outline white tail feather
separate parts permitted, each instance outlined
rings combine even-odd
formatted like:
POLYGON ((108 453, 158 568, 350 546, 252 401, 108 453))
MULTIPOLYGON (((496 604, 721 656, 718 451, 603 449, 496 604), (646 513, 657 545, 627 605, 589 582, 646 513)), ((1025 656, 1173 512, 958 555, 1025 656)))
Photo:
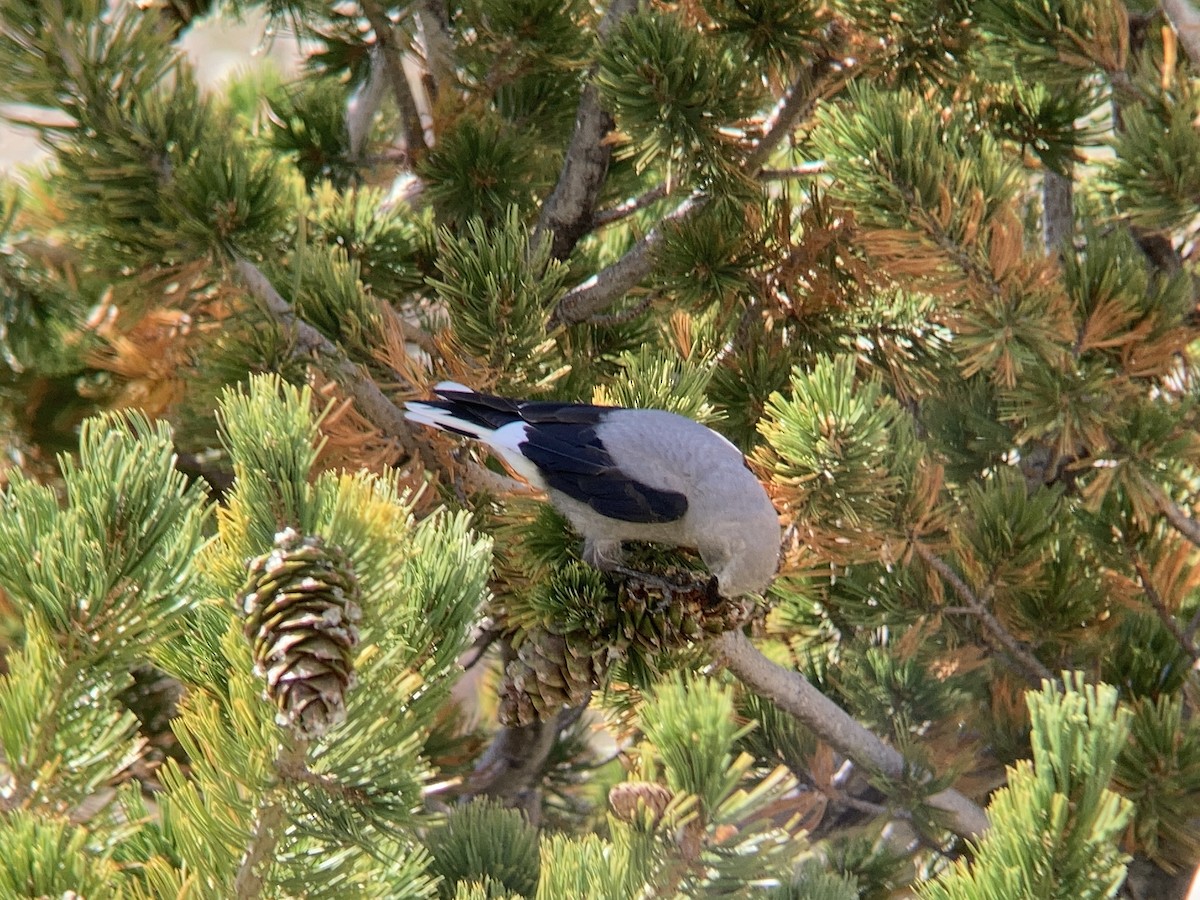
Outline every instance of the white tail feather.
MULTIPOLYGON (((461 434, 468 434, 491 448, 519 475, 536 487, 545 489, 545 484, 535 465, 522 453, 519 446, 527 436, 527 424, 521 421, 512 422, 497 429, 489 428, 459 417, 451 411, 417 401, 406 402, 405 418, 416 423, 461 434)), ((466 391, 473 393, 470 389, 453 382, 442 382, 435 387, 435 391, 445 390, 466 391)))
POLYGON ((490 443, 493 430, 489 428, 459 418, 453 412, 416 401, 406 402, 405 418, 413 422, 440 429, 467 433, 486 443, 490 443))

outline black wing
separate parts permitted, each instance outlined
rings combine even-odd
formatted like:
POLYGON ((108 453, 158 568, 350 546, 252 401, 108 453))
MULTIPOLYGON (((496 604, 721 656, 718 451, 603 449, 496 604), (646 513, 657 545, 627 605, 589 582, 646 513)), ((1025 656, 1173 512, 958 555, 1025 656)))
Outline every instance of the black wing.
POLYGON ((630 477, 620 470, 597 435, 593 425, 569 422, 546 422, 530 423, 526 439, 519 445, 521 452, 537 466, 548 486, 557 490, 610 518, 637 523, 663 523, 678 520, 687 512, 687 497, 681 493, 654 488, 630 477))
POLYGON ((521 401, 473 391, 439 387, 436 391, 439 400, 422 401, 425 405, 445 410, 457 417, 476 425, 493 430, 519 420, 531 423, 574 423, 596 425, 612 407, 583 404, 536 401, 521 401))
POLYGON ((687 512, 687 497, 681 493, 653 488, 630 477, 621 471, 597 435, 596 428, 613 407, 540 401, 522 401, 469 391, 444 388, 436 390, 441 401, 427 401, 428 405, 448 410, 458 417, 490 430, 522 420, 528 426, 526 439, 518 445, 521 453, 537 466, 547 485, 611 518, 635 523, 663 523, 678 520, 687 512))

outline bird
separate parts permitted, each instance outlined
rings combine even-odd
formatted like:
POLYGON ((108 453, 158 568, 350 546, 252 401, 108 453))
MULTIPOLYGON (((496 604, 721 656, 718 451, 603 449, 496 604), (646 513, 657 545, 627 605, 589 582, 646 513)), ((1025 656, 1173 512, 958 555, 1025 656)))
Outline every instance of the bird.
POLYGON ((406 419, 484 443, 516 473, 544 493, 584 539, 583 560, 600 569, 619 568, 623 541, 637 541, 695 549, 716 579, 718 593, 729 598, 766 591, 777 570, 781 537, 780 519, 769 497, 737 447, 715 431, 687 417, 664 410, 514 399, 482 393, 454 381, 444 381, 432 388, 436 399, 406 402, 406 419))

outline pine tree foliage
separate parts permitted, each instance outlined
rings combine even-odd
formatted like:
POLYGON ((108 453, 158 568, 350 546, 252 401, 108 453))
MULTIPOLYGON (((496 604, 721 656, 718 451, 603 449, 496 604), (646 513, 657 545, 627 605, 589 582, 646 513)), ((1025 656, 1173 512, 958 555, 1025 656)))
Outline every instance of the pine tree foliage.
POLYGON ((1200 572, 1196 205, 1200 190, 1197 60, 1158 6, 1121 0, 698 0, 192 3, 0 0, 0 114, 34 127, 49 156, 0 184, 0 895, 108 897, 397 897, 892 896, 1117 896, 1126 863, 1184 874, 1200 862, 1196 714, 1200 572), (671 409, 709 424, 742 448, 782 514, 781 571, 765 598, 718 598, 689 550, 627 547, 632 577, 588 568, 565 519, 512 486, 487 452, 406 425, 399 409, 444 378, 515 396, 671 409), (210 13, 257 14, 302 40, 300 73, 250 72, 206 90, 179 38, 210 13), (723 639, 743 632, 776 680, 758 688, 723 639), (796 711, 800 677, 850 714, 837 722, 796 711), (172 697, 146 700, 144 684, 162 681, 172 697))
POLYGON ((441 896, 450 897, 457 888, 457 882, 475 880, 486 882, 489 897, 497 890, 520 896, 532 896, 538 885, 540 870, 540 850, 537 833, 520 812, 493 805, 485 801, 478 801, 455 810, 444 825, 429 832, 426 841, 433 860, 432 870, 442 876, 441 896))
MULTIPOLYGON (((13 811, 62 816, 117 781, 140 756, 135 717, 116 700, 131 661, 150 656, 189 688, 173 727, 187 760, 186 770, 171 759, 160 771, 159 816, 120 816, 117 796, 109 796, 84 835, 88 844, 141 845, 123 869, 130 893, 152 876, 205 896, 228 896, 270 880, 334 895, 345 889, 374 896, 428 896, 434 883, 423 847, 397 830, 415 827, 425 770, 421 746, 450 685, 445 676, 464 645, 472 615, 482 593, 489 548, 470 535, 461 516, 412 521, 411 505, 393 484, 367 476, 326 473, 311 481, 318 445, 311 395, 262 378, 245 393, 227 393, 222 410, 227 445, 239 477, 214 537, 201 548, 207 503, 171 466, 170 432, 135 416, 88 421, 79 462, 62 461, 69 506, 60 510, 52 490, 18 478, 7 493, 3 525, 16 535, 6 546, 60 547, 63 560, 40 568, 12 566, 4 588, 25 614, 26 639, 3 680, 4 760, 13 790, 7 801, 13 811), (345 696, 344 722, 324 736, 308 728, 300 739, 279 730, 257 677, 234 599, 254 549, 267 550, 287 522, 330 536, 372 581, 361 602, 371 605, 355 667, 359 685, 345 696), (385 741, 389 754, 367 754, 355 747, 353 722, 377 722, 369 741, 385 741), (392 859, 385 878, 378 873, 379 857, 392 859), (80 585, 64 596, 51 588, 80 585)), ((78 844, 68 832, 60 839, 65 851, 78 844)))
MULTIPOLYGON (((516 207, 506 210, 501 224, 490 230, 478 216, 467 222, 461 237, 443 230, 438 262, 441 278, 434 283, 451 315, 457 337, 469 353, 501 373, 508 360, 544 357, 548 337, 542 312, 562 294, 568 270, 564 264, 546 259, 546 250, 541 251, 541 259, 531 255, 531 247, 516 207)), ((520 382, 507 382, 504 388, 521 391, 528 388, 520 382)))
MULTIPOLYGON (((596 84, 626 133, 638 136, 625 151, 638 171, 656 163, 675 170, 682 164, 695 167, 695 177, 708 176, 726 139, 721 129, 751 114, 757 108, 756 85, 747 77, 753 70, 744 68, 732 42, 724 39, 719 31, 707 36, 689 26, 678 17, 647 12, 627 17, 598 54, 596 84)), ((677 177, 690 181, 686 167, 677 177)))
POLYGON ((1124 858, 1114 843, 1130 817, 1133 805, 1107 786, 1120 750, 1128 735, 1129 715, 1117 709, 1117 693, 1112 687, 1087 685, 1081 677, 1068 677, 1065 692, 1047 684, 1040 693, 1027 694, 1031 719, 1032 760, 1021 761, 1010 774, 1007 786, 997 793, 988 809, 995 820, 994 830, 980 842, 972 867, 961 863, 921 891, 921 895, 932 898, 1014 896, 1081 898, 1114 896, 1124 877, 1124 858))

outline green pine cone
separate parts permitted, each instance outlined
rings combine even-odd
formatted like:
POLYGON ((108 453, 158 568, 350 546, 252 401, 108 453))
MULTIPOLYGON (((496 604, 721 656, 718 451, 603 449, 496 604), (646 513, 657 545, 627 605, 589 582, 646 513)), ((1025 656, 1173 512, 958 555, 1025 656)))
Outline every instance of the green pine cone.
POLYGON ((248 578, 238 595, 238 603, 246 616, 244 631, 252 646, 256 672, 266 679, 265 695, 277 708, 276 722, 289 729, 298 737, 309 739, 322 736, 345 719, 345 694, 354 684, 354 649, 359 639, 357 624, 361 618, 358 583, 346 556, 338 548, 327 547, 319 535, 302 536, 290 527, 277 534, 274 549, 248 563, 248 578))
POLYGON ((543 629, 533 629, 526 632, 516 650, 516 656, 506 664, 500 691, 499 720, 505 726, 522 726, 550 719, 563 709, 584 704, 606 670, 607 650, 582 636, 557 634, 543 629))
POLYGON ((620 631, 633 647, 652 654, 683 648, 697 640, 741 626, 752 618, 754 603, 747 599, 731 599, 720 596, 708 582, 696 580, 694 573, 686 570, 672 570, 666 579, 650 575, 644 580, 631 577, 624 581, 618 597, 620 631))

